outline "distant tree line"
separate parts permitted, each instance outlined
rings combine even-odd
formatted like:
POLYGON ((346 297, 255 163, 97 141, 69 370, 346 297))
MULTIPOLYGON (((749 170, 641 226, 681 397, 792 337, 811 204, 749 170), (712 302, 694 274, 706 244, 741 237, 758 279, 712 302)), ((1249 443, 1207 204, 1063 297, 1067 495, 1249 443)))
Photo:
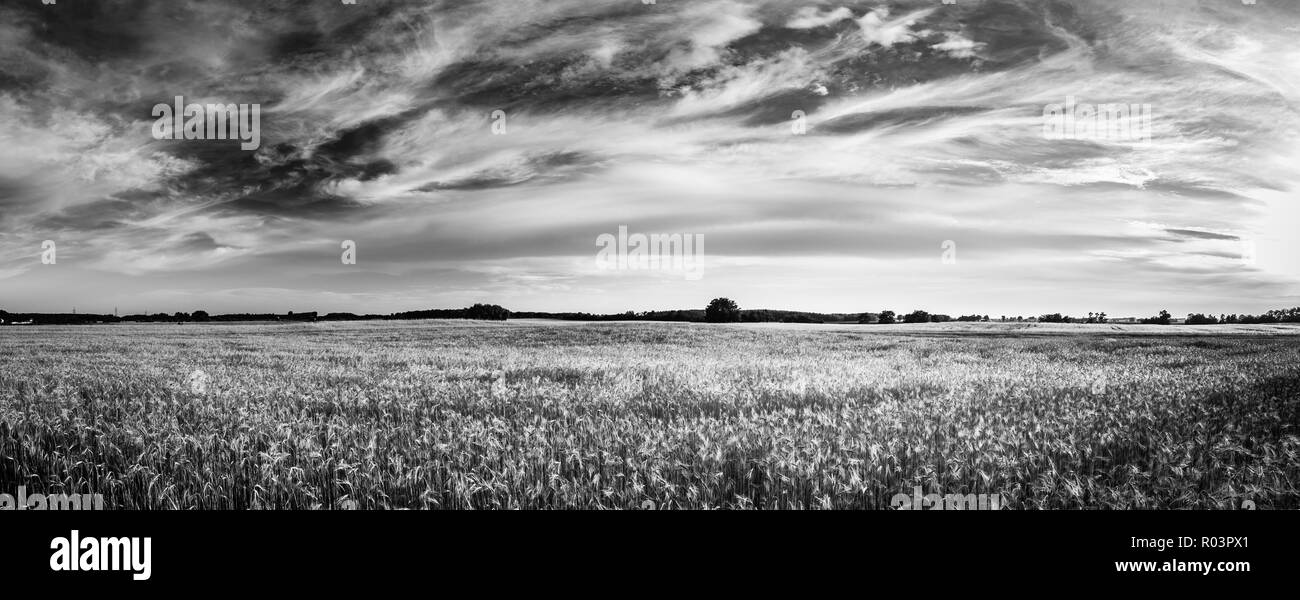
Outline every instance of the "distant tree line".
MULTIPOLYGON (((883 310, 876 313, 862 313, 857 322, 863 324, 928 323, 939 323, 951 321, 966 322, 1022 322, 1104 324, 1112 322, 1105 312, 1089 312, 1087 317, 1073 317, 1060 313, 1043 314, 1036 317, 1010 316, 1002 315, 997 319, 993 319, 988 315, 963 315, 955 319, 943 314, 932 314, 920 309, 901 316, 890 310, 883 310)), ((1300 307, 1296 308, 1269 311, 1261 315, 1230 315, 1222 314, 1217 317, 1198 313, 1188 315, 1185 324, 1257 324, 1280 323, 1300 323, 1300 307)), ((1168 325, 1173 323, 1172 315, 1167 310, 1161 310, 1156 316, 1137 319, 1138 323, 1168 325)))
POLYGON ((37 325, 115 323, 123 322, 170 323, 240 322, 304 322, 327 321, 381 320, 450 319, 507 320, 511 315, 510 311, 498 305, 477 304, 463 309, 445 309, 396 313, 385 315, 358 315, 351 313, 332 313, 322 316, 316 311, 296 313, 290 310, 287 314, 264 313, 260 314, 243 313, 212 315, 200 309, 191 313, 178 312, 173 314, 160 313, 122 316, 89 314, 11 313, 0 309, 0 325, 32 324, 37 325))
POLYGON ((905 323, 909 324, 922 323, 941 323, 954 321, 973 322, 988 321, 989 317, 985 315, 965 315, 954 318, 946 314, 933 314, 923 310, 915 310, 910 313, 900 316, 892 310, 883 310, 877 313, 862 313, 858 322, 864 324, 888 324, 905 323))
MULTIPOLYGON (((0 326, 24 324, 43 325, 138 322, 185 323, 257 321, 279 322, 450 319, 492 320, 523 319, 550 319, 594 322, 615 321, 724 322, 760 323, 847 323, 870 324, 969 322, 993 322, 989 315, 964 315, 956 317, 916 310, 901 316, 890 310, 867 313, 830 313, 761 309, 743 310, 731 299, 717 298, 703 309, 650 311, 601 314, 578 312, 563 313, 541 312, 512 312, 498 305, 481 303, 462 309, 436 309, 385 314, 331 313, 324 315, 313 312, 278 314, 270 313, 254 314, 246 313, 211 315, 206 311, 148 314, 123 316, 77 313, 10 313, 0 309, 0 326)), ((1300 322, 1300 307, 1269 311, 1260 315, 1190 313, 1184 323, 1196 325, 1294 323, 1300 322)), ((1103 324, 1112 322, 1105 312, 1090 312, 1086 318, 1054 313, 1030 317, 1001 315, 997 322, 1022 322, 1103 324)), ((1162 310, 1156 316, 1139 319, 1139 323, 1167 325, 1174 323, 1169 311, 1162 310)))
POLYGON ((123 322, 162 322, 166 323, 213 322, 278 321, 313 321, 318 320, 318 312, 295 313, 291 311, 286 314, 251 314, 247 313, 214 315, 202 310, 198 310, 191 313, 178 312, 171 315, 161 313, 150 315, 131 315, 123 316, 119 320, 123 322))
POLYGON ((462 309, 441 309, 395 313, 385 318, 395 320, 445 319, 501 320, 500 321, 508 320, 512 315, 510 311, 498 305, 480 304, 462 309))
MULTIPOLYGON (((677 322, 709 322, 708 308, 691 310, 629 311, 622 313, 606 314, 576 313, 526 312, 512 313, 512 318, 527 319, 556 319, 560 320, 600 322, 609 321, 654 321, 677 322)), ((820 313, 797 311, 762 309, 740 309, 738 314, 733 312, 717 313, 718 322, 771 323, 852 323, 859 322, 860 315, 847 313, 820 313)))
POLYGON ((1211 314, 1192 313, 1187 316, 1185 324, 1259 324, 1282 323, 1295 323, 1300 322, 1300 307, 1287 309, 1272 310, 1260 315, 1220 314, 1217 318, 1211 314))
POLYGON ((9 313, 0 309, 0 325, 33 324, 33 325, 88 324, 117 322, 121 320, 112 315, 101 315, 77 313, 9 313))

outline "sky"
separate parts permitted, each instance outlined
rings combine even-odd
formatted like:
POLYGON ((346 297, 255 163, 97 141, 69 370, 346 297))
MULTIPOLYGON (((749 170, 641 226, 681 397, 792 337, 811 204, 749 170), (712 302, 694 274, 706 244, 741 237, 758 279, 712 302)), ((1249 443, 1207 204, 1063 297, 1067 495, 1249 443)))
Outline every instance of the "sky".
POLYGON ((1297 185, 1300 181, 1300 3, 1278 0, 931 1, 661 0, 356 1, 0 0, 0 308, 15 312, 390 312, 494 303, 516 311, 612 311, 698 308, 723 295, 742 307, 852 313, 882 310, 991 315, 1251 313, 1300 305, 1297 185), (259 146, 251 150, 232 139, 158 139, 157 107, 178 97, 186 103, 258 105, 259 146), (704 239, 698 278, 674 269, 601 269, 598 238, 628 232, 704 239), (1133 105, 1147 135, 1107 136, 1074 124, 1065 135, 1048 135, 1046 116, 1067 103, 1133 105), (343 241, 353 241, 355 264, 345 262, 343 241))

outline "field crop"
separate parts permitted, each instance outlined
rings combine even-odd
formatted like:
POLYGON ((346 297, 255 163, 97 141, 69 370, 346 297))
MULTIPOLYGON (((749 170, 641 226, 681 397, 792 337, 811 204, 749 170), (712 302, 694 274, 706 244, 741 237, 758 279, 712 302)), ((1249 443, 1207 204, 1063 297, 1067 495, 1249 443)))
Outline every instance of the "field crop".
POLYGON ((1271 334, 1159 335, 1080 328, 1040 336, 994 325, 957 331, 933 328, 722 326, 640 323, 585 325, 532 323, 386 322, 325 324, 121 325, 0 329, 0 492, 103 493, 106 507, 118 509, 638 508, 890 508, 890 497, 920 486, 929 493, 999 494, 1008 508, 1242 508, 1300 508, 1300 336, 1271 334))

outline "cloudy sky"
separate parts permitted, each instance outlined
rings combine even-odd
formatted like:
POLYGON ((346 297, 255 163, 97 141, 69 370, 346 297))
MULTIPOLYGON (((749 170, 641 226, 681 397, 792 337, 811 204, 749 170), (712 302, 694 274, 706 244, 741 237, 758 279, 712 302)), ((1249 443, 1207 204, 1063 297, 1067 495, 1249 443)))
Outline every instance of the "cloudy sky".
POLYGON ((616 311, 698 307, 723 294, 748 307, 854 312, 883 309, 982 314, 1212 312, 1251 312, 1300 305, 1299 204, 1300 6, 1284 0, 986 1, 615 0, 341 1, 1 0, 0 5, 0 307, 11 311, 88 312, 398 311, 492 302, 514 310, 616 311), (624 226, 633 233, 692 234, 706 239, 703 278, 691 281, 680 272, 598 270, 596 238, 624 226), (187 102, 260 104, 261 146, 245 152, 235 140, 155 140, 152 107, 181 95, 187 102), (1069 97, 1082 103, 1150 104, 1151 139, 1048 139, 1043 109, 1069 97), (356 241, 356 265, 342 264, 342 241, 356 241), (57 264, 41 264, 44 240, 56 242, 57 264), (955 263, 942 261, 946 239, 955 243, 955 263), (805 115, 803 136, 791 125, 796 110, 805 115))

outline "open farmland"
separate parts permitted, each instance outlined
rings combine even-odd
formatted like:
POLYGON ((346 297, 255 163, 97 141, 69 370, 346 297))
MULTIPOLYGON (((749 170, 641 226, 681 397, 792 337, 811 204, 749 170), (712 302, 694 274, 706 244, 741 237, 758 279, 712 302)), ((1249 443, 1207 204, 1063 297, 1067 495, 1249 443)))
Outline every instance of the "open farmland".
POLYGON ((954 324, 950 326, 719 326, 655 323, 567 324, 532 322, 367 322, 330 324, 128 325, 0 329, 0 492, 25 485, 29 493, 102 493, 109 509, 474 508, 890 508, 890 497, 920 487, 937 493, 1000 494, 1008 508, 1241 508, 1300 508, 1300 340, 1294 327, 1196 328, 954 324))

